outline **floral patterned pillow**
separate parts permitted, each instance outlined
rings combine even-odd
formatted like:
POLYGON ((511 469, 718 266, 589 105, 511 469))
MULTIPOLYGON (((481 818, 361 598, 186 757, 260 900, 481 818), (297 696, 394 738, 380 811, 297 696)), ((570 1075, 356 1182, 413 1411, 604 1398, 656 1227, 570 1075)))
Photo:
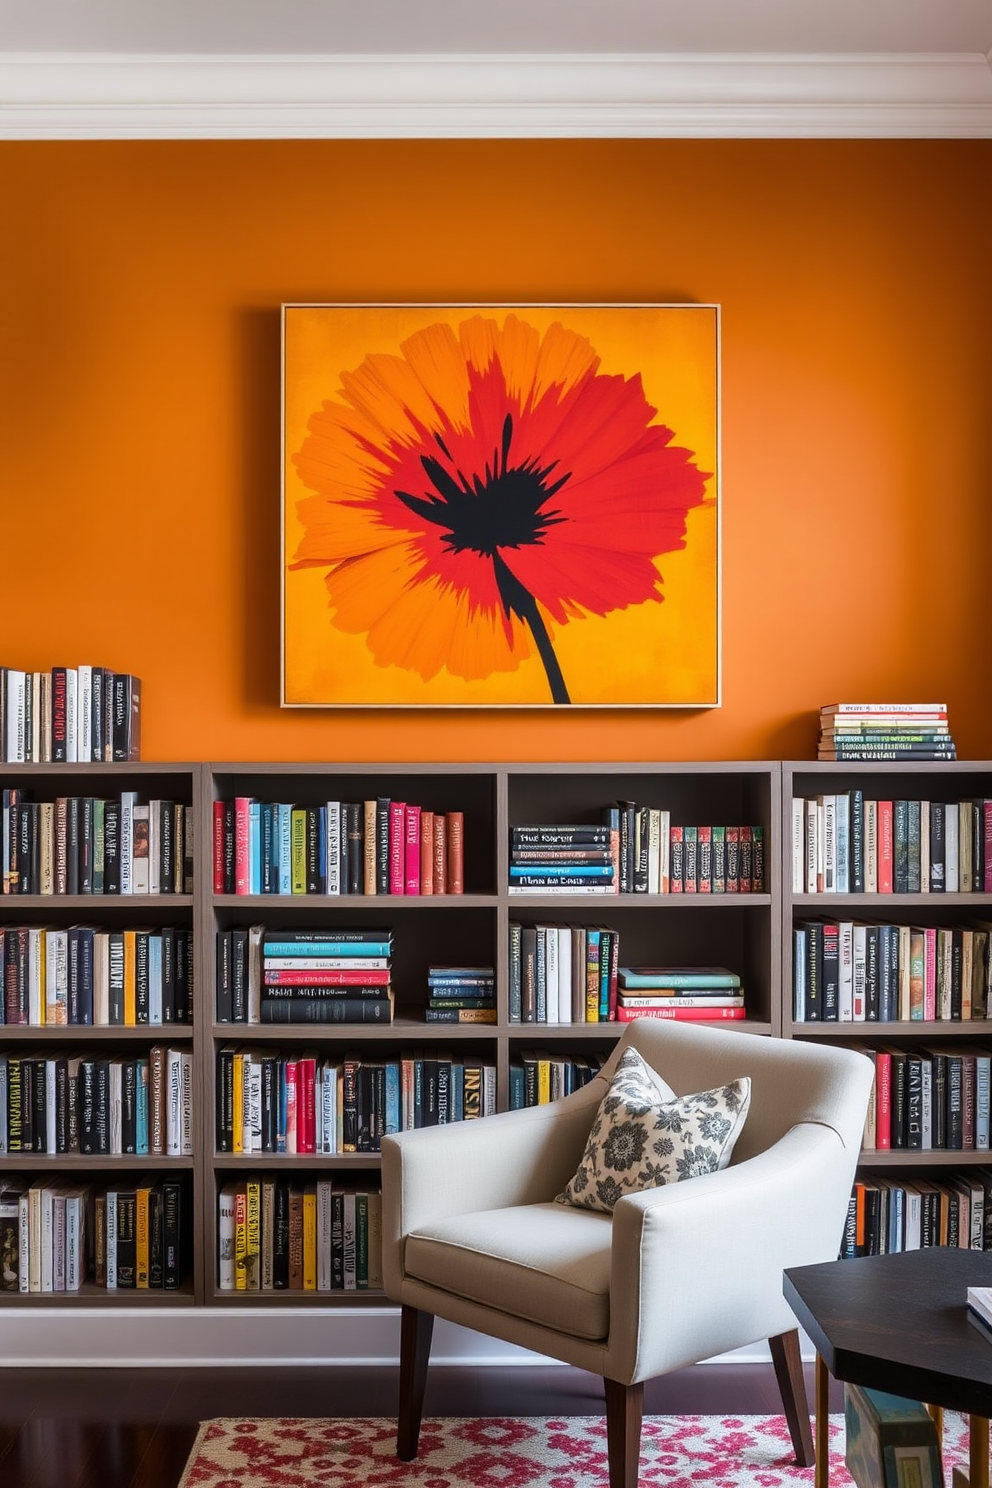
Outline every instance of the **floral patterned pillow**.
POLYGON ((721 1169, 727 1165, 746 1116, 750 1099, 750 1079, 742 1078, 715 1089, 678 1098, 634 1049, 628 1049, 621 1058, 598 1111, 578 1170, 556 1202, 608 1212, 627 1194, 680 1181, 721 1169))

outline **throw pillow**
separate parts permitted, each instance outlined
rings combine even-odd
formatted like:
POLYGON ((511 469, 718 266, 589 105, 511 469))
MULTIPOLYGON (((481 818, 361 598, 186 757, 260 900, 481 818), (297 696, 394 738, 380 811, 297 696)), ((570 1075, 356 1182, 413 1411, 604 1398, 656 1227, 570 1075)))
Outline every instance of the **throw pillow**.
POLYGON ((609 1213, 624 1195, 720 1170, 729 1163, 733 1148, 743 1126, 750 1100, 750 1079, 745 1077, 711 1090, 678 1098, 634 1049, 624 1052, 599 1107, 579 1168, 557 1201, 609 1213))

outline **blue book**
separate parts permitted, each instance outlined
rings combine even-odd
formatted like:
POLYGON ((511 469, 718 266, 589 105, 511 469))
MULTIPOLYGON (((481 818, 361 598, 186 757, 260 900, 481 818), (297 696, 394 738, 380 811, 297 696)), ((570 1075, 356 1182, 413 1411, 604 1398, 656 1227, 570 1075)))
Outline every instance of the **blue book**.
POLYGON ((510 864, 509 873, 511 878, 526 877, 536 874, 546 878, 571 877, 585 878, 597 881, 613 881, 613 868, 611 864, 557 863, 540 862, 528 864, 510 864))
POLYGON ((258 896, 261 892, 261 807, 259 802, 253 799, 249 805, 249 893, 258 896))
POLYGON ((385 1063, 385 1090, 384 1129, 387 1134, 401 1131, 401 1105, 400 1068, 397 1061, 391 1060, 385 1063))
POLYGON ((136 1062, 136 1095, 135 1108, 136 1116, 135 1151, 137 1155, 147 1155, 149 1151, 149 1109, 148 1105, 149 1061, 143 1057, 136 1062))
POLYGON ((149 935, 148 945, 149 959, 149 1024, 160 1026, 163 1022, 163 987, 162 938, 161 934, 149 935))
POLYGON ((455 1121, 460 1121, 464 1119, 464 1064, 460 1058, 453 1056, 451 1065, 450 1098, 450 1120, 455 1121))
POLYGON ((282 895, 290 895, 292 891, 291 852, 291 805, 287 803, 277 803, 278 821, 277 845, 278 861, 278 893, 282 895))
POLYGON ((308 942, 265 940, 263 944, 264 957, 294 957, 309 958, 326 956, 341 957, 387 957, 391 955, 392 947, 391 940, 345 941, 327 940, 316 940, 308 942))

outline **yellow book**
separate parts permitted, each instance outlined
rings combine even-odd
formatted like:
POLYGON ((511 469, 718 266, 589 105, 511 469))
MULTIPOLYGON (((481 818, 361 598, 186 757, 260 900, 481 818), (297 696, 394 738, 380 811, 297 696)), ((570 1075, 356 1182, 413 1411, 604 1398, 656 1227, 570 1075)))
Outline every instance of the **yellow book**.
POLYGON ((295 895, 305 895, 307 888, 306 839, 306 809, 294 807, 291 812, 291 892, 295 895))
POLYGON ((233 1059, 232 1092, 232 1153, 239 1154, 243 1152, 243 1103, 244 1059, 241 1053, 235 1052, 233 1059))
POLYGON ((317 1287, 317 1201, 315 1185, 308 1185, 304 1188, 303 1201, 303 1291, 315 1291, 317 1287))
POLYGON ((246 1183, 246 1252, 245 1263, 246 1289, 250 1291, 258 1291, 260 1286, 261 1219, 261 1184, 257 1178, 249 1178, 246 1183))
POLYGON ((151 1186, 147 1184, 140 1184, 136 1190, 136 1255, 135 1284, 137 1289, 149 1289, 150 1250, 150 1215, 149 1210, 151 1186))
POLYGON ((537 1068, 538 1079, 537 1083, 538 1093, 538 1104, 551 1103, 551 1062, 549 1057, 545 1055, 538 1055, 537 1068))
POLYGON ((234 1247, 235 1269, 235 1291, 247 1291, 247 1192, 245 1183, 239 1183, 235 1192, 234 1205, 234 1247))
POLYGON ((124 1025, 132 1027, 137 1025, 136 998, 136 931, 126 929, 123 933, 124 945, 124 1025))

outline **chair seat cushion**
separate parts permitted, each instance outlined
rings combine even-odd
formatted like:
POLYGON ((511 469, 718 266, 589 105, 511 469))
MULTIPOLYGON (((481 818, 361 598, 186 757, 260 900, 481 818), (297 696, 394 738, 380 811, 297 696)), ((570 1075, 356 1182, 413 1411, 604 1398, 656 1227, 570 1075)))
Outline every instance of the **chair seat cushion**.
POLYGON ((450 1219, 412 1233, 406 1238, 404 1268, 407 1275, 459 1296, 569 1334, 593 1340, 606 1338, 609 1327, 609 1294, 612 1216, 569 1208, 552 1202, 481 1212, 450 1219))

